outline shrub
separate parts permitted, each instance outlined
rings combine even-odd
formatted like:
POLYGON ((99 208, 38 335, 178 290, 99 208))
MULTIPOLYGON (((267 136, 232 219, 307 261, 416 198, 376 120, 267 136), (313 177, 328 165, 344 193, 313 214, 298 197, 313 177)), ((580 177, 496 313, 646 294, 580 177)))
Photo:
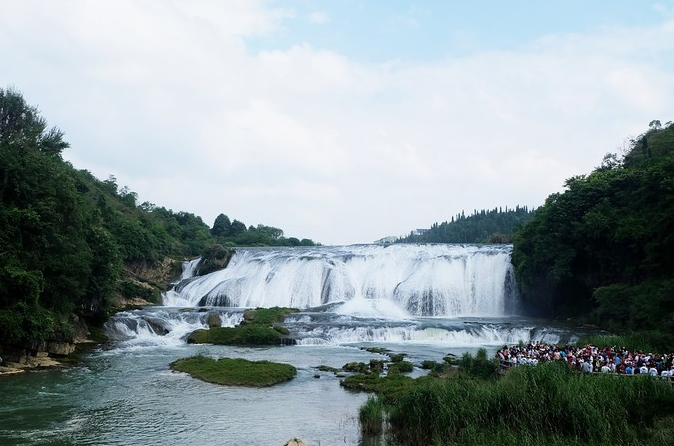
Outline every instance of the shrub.
POLYGON ((408 373, 413 371, 413 365, 411 362, 407 361, 403 361, 392 364, 389 368, 389 373, 408 373))
POLYGON ((359 408, 359 420, 362 432, 366 435, 375 435, 379 434, 383 431, 384 417, 385 416, 384 409, 384 403, 378 396, 368 397, 367 401, 359 408))
POLYGON ((498 361, 494 358, 488 358, 486 350, 484 348, 480 348, 477 352, 475 358, 466 351, 459 362, 461 369, 471 376, 481 378, 488 378, 493 376, 498 367, 498 361))
POLYGON ((431 370, 435 368, 439 364, 435 361, 431 360, 424 360, 423 362, 422 360, 421 368, 425 370, 431 370))

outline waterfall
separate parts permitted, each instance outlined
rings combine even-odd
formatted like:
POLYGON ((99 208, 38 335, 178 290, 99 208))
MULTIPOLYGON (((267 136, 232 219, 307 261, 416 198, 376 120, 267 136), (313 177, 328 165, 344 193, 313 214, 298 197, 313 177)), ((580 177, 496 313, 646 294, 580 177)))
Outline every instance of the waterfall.
POLYGON ((518 307, 510 258, 512 247, 508 245, 395 244, 386 246, 364 245, 321 247, 265 248, 238 248, 227 268, 201 277, 190 277, 198 259, 189 263, 184 269, 183 279, 164 298, 164 304, 171 306, 265 307, 281 306, 305 309, 334 304, 334 312, 371 317, 388 317, 398 319, 417 316, 502 316, 514 313, 518 307))
POLYGON ((568 339, 575 341, 578 337, 571 337, 566 333, 562 333, 552 330, 543 330, 537 327, 510 327, 497 324, 487 324, 483 326, 459 329, 450 329, 442 327, 396 326, 372 326, 342 327, 327 326, 317 327, 310 331, 304 332, 298 331, 298 345, 341 345, 345 344, 380 343, 435 344, 467 347, 474 346, 502 346, 506 344, 514 344, 533 341, 553 344, 568 339))
POLYGON ((145 309, 126 311, 115 314, 104 326, 106 333, 111 340, 135 346, 154 346, 158 345, 169 346, 184 345, 184 338, 196 329, 208 328, 208 316, 215 313, 220 320, 221 326, 232 327, 241 322, 244 314, 240 311, 224 311, 212 309, 208 311, 184 311, 173 308, 151 307, 145 309))

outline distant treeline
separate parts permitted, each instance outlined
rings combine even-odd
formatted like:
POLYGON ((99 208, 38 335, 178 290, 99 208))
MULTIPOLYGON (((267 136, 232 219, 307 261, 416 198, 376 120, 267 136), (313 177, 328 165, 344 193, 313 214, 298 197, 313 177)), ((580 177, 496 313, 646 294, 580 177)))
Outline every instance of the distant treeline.
POLYGON ((517 206, 513 209, 495 208, 491 210, 474 211, 472 215, 466 216, 463 212, 440 224, 435 223, 426 231, 419 233, 412 231, 408 236, 398 239, 396 243, 512 243, 514 231, 532 219, 534 211, 524 207, 517 206))
POLYGON ((36 108, 27 104, 20 93, 10 88, 0 90, 0 345, 10 345, 68 336, 73 313, 99 324, 106 318, 114 297, 120 293, 120 280, 124 266, 143 264, 152 265, 168 256, 180 259, 197 256, 215 244, 236 245, 312 245, 309 239, 284 238, 282 229, 262 225, 247 227, 237 219, 232 222, 222 213, 211 228, 198 216, 188 212, 178 212, 148 203, 138 204, 138 195, 125 187, 119 188, 114 177, 101 181, 85 170, 78 170, 62 159, 61 153, 69 146, 59 128, 47 128, 47 123, 36 108))
POLYGON ((523 298, 530 309, 547 316, 580 318, 616 331, 641 330, 657 330, 663 333, 674 333, 674 127, 671 122, 661 125, 660 121, 651 121, 648 131, 632 140, 629 151, 622 156, 610 153, 605 156, 602 163, 588 175, 580 175, 566 180, 564 192, 550 195, 543 206, 537 209, 533 219, 517 232, 514 240, 513 261, 523 298))

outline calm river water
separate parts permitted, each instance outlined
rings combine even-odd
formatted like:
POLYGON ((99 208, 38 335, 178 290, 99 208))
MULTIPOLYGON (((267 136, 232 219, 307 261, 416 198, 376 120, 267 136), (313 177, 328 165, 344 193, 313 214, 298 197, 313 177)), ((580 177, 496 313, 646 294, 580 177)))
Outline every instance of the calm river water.
MULTIPOLYGON (((343 315, 325 331, 347 340, 344 344, 321 344, 315 339, 316 329, 311 322, 315 315, 299 313, 288 325, 294 330, 312 334, 305 339, 306 345, 265 348, 247 348, 188 344, 162 336, 142 336, 116 342, 83 355, 82 364, 60 371, 36 372, 18 376, 8 376, 0 378, 0 444, 5 445, 259 445, 280 446, 293 437, 299 437, 312 446, 361 445, 356 411, 369 395, 344 390, 334 374, 317 370, 317 366, 325 365, 338 368, 351 361, 367 362, 372 358, 386 358, 361 349, 366 346, 386 347, 395 352, 405 352, 417 366, 425 359, 441 361, 444 355, 473 351, 482 346, 492 351, 501 345, 531 338, 555 342, 565 335, 563 330, 546 328, 525 319, 474 320, 450 319, 420 319, 397 322, 354 319, 345 321, 343 315), (298 368, 298 375, 290 382, 263 389, 229 387, 206 383, 169 369, 169 364, 176 359, 196 354, 246 358, 252 360, 264 359, 292 364, 298 368)), ((125 321, 161 310, 154 308, 128 314, 125 321)), ((176 317, 184 312, 164 310, 176 317)), ((319 325, 326 326, 324 314, 319 325)), ((415 375, 424 373, 417 367, 415 375)))

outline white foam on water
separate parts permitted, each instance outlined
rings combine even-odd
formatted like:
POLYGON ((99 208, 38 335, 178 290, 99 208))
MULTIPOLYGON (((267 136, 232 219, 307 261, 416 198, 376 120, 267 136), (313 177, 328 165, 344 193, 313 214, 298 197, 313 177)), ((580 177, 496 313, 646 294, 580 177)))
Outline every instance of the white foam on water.
POLYGON ((360 245, 335 247, 253 248, 238 248, 227 268, 201 277, 191 277, 177 285, 174 290, 165 294, 163 303, 170 305, 245 307, 291 307, 303 309, 344 302, 339 311, 346 313, 399 318, 410 316, 503 316, 511 313, 516 304, 515 288, 512 283, 511 247, 506 245, 401 245, 388 246, 360 245))

